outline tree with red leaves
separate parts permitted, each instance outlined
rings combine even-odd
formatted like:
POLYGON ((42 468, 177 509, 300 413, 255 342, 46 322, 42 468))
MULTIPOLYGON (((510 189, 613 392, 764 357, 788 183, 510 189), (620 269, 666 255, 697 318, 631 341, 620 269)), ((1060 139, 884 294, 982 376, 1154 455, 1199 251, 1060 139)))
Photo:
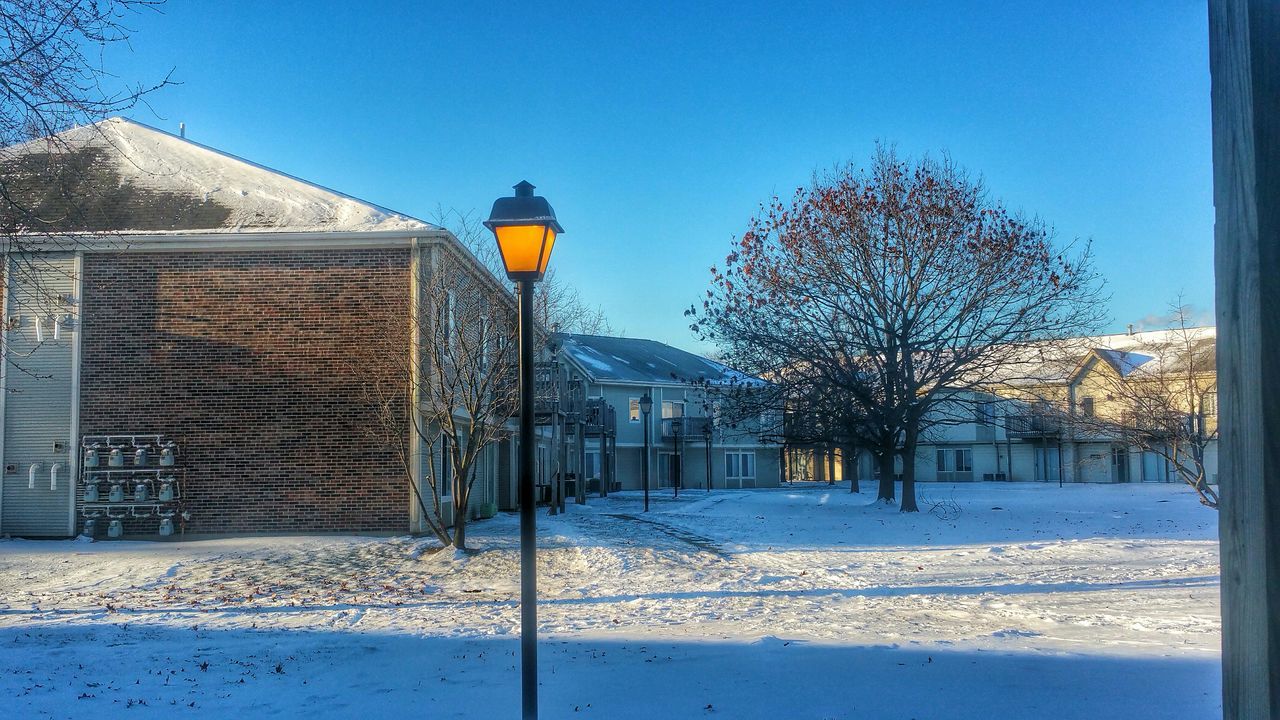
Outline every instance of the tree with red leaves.
POLYGON ((712 282, 701 308, 690 308, 695 333, 720 347, 728 364, 773 380, 784 397, 788 383, 823 387, 825 400, 849 407, 858 425, 848 433, 876 455, 880 469, 879 498, 893 501, 895 457, 902 457, 902 512, 917 512, 913 461, 923 432, 933 425, 957 422, 956 403, 1002 384, 1038 354, 1035 348, 1094 330, 1103 320, 1101 282, 1093 269, 1088 243, 1058 246, 1043 222, 1025 219, 989 197, 984 185, 948 159, 903 160, 891 149, 879 148, 865 170, 849 166, 817 177, 786 203, 775 197, 761 209, 720 267, 712 267, 712 282))

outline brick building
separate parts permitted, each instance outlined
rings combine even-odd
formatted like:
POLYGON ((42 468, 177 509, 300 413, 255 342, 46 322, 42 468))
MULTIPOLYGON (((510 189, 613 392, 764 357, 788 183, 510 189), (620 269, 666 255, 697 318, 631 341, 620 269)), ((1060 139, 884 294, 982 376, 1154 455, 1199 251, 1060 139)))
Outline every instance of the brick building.
POLYGON ((352 376, 353 348, 390 339, 410 353, 409 325, 402 316, 419 268, 429 266, 433 252, 470 257, 446 230, 130 121, 115 119, 20 148, 6 177, 28 182, 35 214, 57 219, 38 236, 7 217, 0 385, 1 535, 70 536, 91 520, 94 534, 154 535, 169 526, 175 533, 404 532, 420 528, 401 459, 365 432, 373 419, 352 376), (53 180, 61 192, 34 191, 53 180))

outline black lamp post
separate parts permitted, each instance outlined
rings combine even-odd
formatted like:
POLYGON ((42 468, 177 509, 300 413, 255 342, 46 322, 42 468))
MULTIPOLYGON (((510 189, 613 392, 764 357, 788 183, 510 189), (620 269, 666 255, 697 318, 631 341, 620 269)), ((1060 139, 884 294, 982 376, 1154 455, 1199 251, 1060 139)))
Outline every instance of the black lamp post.
POLYGON ((650 414, 653 404, 651 396, 646 392, 639 401, 640 409, 643 415, 644 433, 644 456, 642 464, 642 480, 644 495, 644 511, 649 512, 649 470, 650 448, 650 414))
POLYGON ((494 233, 508 277, 516 283, 519 301, 518 314, 520 413, 518 498, 520 509, 521 590, 522 717, 526 720, 536 720, 538 713, 537 693, 536 524, 534 508, 535 425, 534 418, 534 371, 533 285, 542 279, 557 235, 564 232, 546 198, 533 195, 534 186, 525 180, 514 187, 515 196, 499 198, 494 202, 489 219, 483 223, 494 233))
POLYGON ((711 455, 712 449, 712 437, 713 431, 711 418, 706 418, 703 430, 705 446, 707 492, 710 493, 712 489, 712 459, 711 455))

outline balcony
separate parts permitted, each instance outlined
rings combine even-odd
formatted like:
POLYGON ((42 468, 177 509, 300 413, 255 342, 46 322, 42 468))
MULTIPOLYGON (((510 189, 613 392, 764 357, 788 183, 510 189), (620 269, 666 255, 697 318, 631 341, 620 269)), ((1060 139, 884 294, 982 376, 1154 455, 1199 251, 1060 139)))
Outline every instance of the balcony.
POLYGON ((1062 421, 1057 417, 1042 413, 1025 413, 1023 414, 1012 414, 1006 417, 1006 431, 1010 437, 1050 437, 1060 435, 1062 428, 1062 421))
POLYGON ((701 417, 683 416, 685 417, 665 418, 661 420, 660 436, 663 441, 675 441, 679 440, 694 441, 703 441, 706 436, 706 432, 713 427, 712 419, 707 417, 701 417))

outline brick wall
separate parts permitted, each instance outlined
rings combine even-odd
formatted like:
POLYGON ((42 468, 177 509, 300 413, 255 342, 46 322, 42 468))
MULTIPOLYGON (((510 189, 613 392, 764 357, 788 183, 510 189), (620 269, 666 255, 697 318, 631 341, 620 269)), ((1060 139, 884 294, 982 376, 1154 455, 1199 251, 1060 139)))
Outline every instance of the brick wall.
MULTIPOLYGON (((370 346, 407 347, 408 250, 326 250, 302 252, 117 253, 85 256, 80 414, 81 434, 164 433, 179 442, 186 473, 185 508, 191 515, 185 529, 190 533, 345 531, 407 531, 410 493, 395 453, 371 440, 372 413, 361 400, 360 379, 351 373, 351 359, 377 363, 370 346)), ((128 522, 127 532, 154 533, 158 520, 128 522)))

